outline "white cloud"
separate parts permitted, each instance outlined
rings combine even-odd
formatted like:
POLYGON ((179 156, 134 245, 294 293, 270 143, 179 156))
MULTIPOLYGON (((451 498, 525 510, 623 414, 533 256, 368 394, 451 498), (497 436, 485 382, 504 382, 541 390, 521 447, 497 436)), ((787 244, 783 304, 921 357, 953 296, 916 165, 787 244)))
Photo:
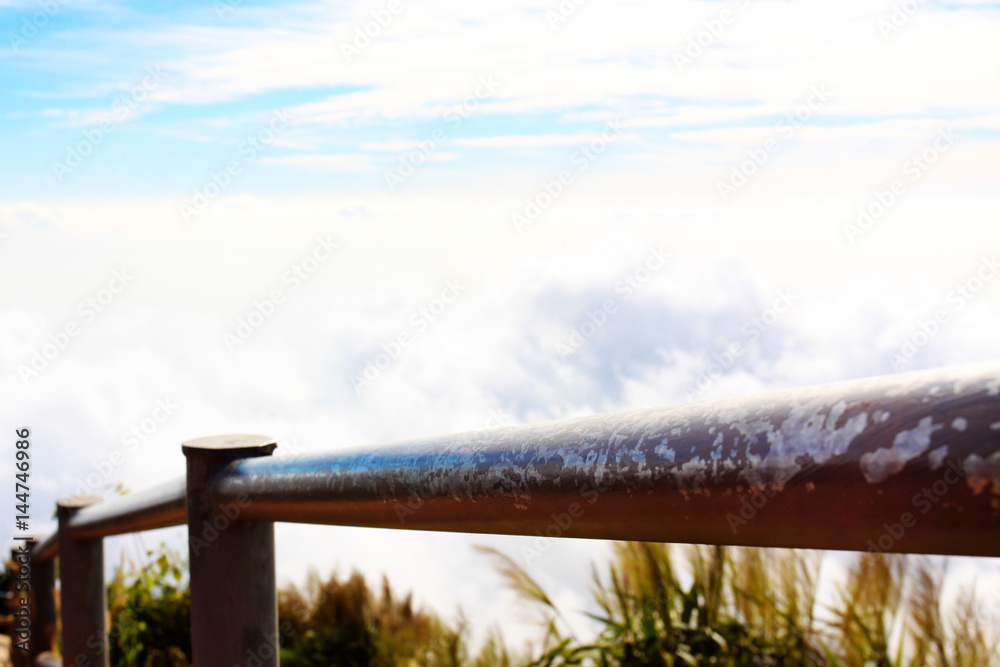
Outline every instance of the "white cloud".
MULTIPOLYGON (((23 205, 0 209, 0 225, 6 230, 0 280, 29 279, 20 294, 0 296, 0 387, 6 427, 27 425, 36 430, 39 508, 85 479, 162 397, 181 406, 110 478, 136 490, 182 473, 181 440, 219 432, 261 432, 301 451, 329 450, 482 428, 496 410, 524 422, 683 402, 683 388, 782 286, 793 285, 802 302, 705 396, 728 395, 888 372, 885 354, 958 278, 975 268, 985 248, 1000 246, 993 210, 980 201, 926 200, 898 211, 856 249, 841 241, 842 200, 776 200, 709 209, 697 200, 594 199, 575 192, 531 236, 514 235, 496 215, 497 201, 429 198, 245 198, 222 202, 216 219, 183 230, 158 201, 23 205), (93 323, 26 389, 15 370, 121 260, 136 268, 135 286, 93 323), (349 377, 407 325, 410 315, 455 275, 469 284, 469 292, 412 344, 372 387, 355 396, 349 377), (277 312, 231 354, 222 339, 262 296, 277 288, 290 289, 281 276, 324 233, 334 234, 343 250, 283 302, 277 312), (576 356, 562 361, 554 348, 603 299, 616 296, 615 285, 658 244, 673 255, 668 263, 576 356)), ((480 633, 496 622, 518 643, 535 636, 531 624, 509 621, 519 613, 486 561, 472 553, 471 544, 492 543, 517 557, 526 539, 301 526, 280 526, 279 579, 301 581, 308 564, 322 571, 361 569, 372 582, 386 572, 397 590, 414 590, 418 601, 448 614, 465 607, 480 633)), ((914 368, 997 357, 995 332, 1000 323, 995 286, 976 304, 972 320, 957 319, 914 361, 914 368)), ((563 542, 532 565, 532 570, 573 613, 583 605, 588 561, 607 557, 602 542, 563 542)), ((115 554, 126 541, 109 543, 108 556, 115 554)))
MULTIPOLYGON (((25 424, 38 430, 38 508, 87 477, 159 398, 170 398, 182 406, 113 475, 135 490, 182 472, 181 440, 216 432, 262 432, 307 450, 327 450, 481 428, 497 410, 525 422, 685 401, 683 390, 777 289, 792 287, 802 302, 704 395, 714 397, 888 372, 887 354, 1000 239, 995 198, 998 53, 993 44, 999 16, 926 8, 887 43, 874 24, 891 7, 857 1, 802 4, 756 0, 693 64, 678 72, 673 56, 729 3, 589 3, 553 33, 543 14, 557 3, 483 4, 438 1, 408 7, 350 64, 339 50, 371 7, 319 6, 305 14, 253 9, 263 28, 227 23, 173 25, 119 37, 137 54, 169 52, 170 85, 153 93, 157 110, 281 97, 297 121, 273 145, 298 152, 258 158, 260 165, 339 174, 372 169, 377 160, 415 148, 397 127, 434 121, 474 92, 481 76, 494 75, 501 85, 474 112, 484 125, 448 136, 455 148, 492 148, 487 164, 468 166, 458 151, 436 151, 421 181, 443 185, 400 196, 357 194, 222 195, 190 226, 181 225, 177 198, 126 196, 59 201, 8 200, 0 205, 0 282, 17 288, 0 291, 0 396, 5 430, 25 424), (523 234, 516 234, 509 215, 565 162, 534 160, 497 165, 500 150, 580 145, 592 137, 573 123, 601 124, 613 111, 628 121, 632 139, 596 162, 523 234), (942 123, 952 123, 962 140, 853 246, 842 230, 942 123), (450 277, 468 281, 469 291, 359 397, 350 379, 450 277), (834 98, 725 206, 713 186, 773 131, 774 119, 795 109, 821 83, 834 98), (641 259, 659 245, 673 255, 664 269, 573 357, 561 359, 555 348, 641 259), (17 370, 123 264, 135 272, 135 282, 26 388, 17 370), (293 293, 282 276, 322 234, 335 235, 344 249, 293 293), (222 337, 275 288, 288 297, 247 342, 230 353, 222 337)), ((362 568, 371 580, 385 570, 394 583, 446 612, 460 604, 485 623, 507 618, 512 609, 486 562, 473 557, 470 544, 488 541, 516 554, 524 539, 282 526, 280 577, 301 580, 304 566, 362 568)), ((996 358, 1000 313, 994 285, 919 353, 913 368, 996 358)), ((538 574, 570 606, 579 606, 587 558, 606 555, 603 543, 565 542, 538 564, 538 574)), ((217 117, 154 123, 159 133, 208 142, 252 113, 242 108, 217 117)), ((97 122, 89 108, 42 111, 50 126, 97 122)), ((51 46, 25 57, 91 64, 77 51, 51 46)))
POLYGON ((574 146, 584 144, 593 139, 593 135, 503 135, 497 136, 456 139, 453 144, 471 148, 500 148, 525 147, 574 146))
POLYGON ((318 171, 348 171, 370 169, 371 165, 368 156, 356 154, 308 154, 277 157, 264 157, 259 159, 260 164, 266 164, 292 166, 318 171))

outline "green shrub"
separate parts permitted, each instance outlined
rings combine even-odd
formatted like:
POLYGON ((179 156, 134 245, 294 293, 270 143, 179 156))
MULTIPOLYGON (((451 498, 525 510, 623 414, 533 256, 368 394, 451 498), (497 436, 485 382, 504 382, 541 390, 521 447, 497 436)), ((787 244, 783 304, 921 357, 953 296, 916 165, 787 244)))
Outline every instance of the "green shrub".
POLYGON ((109 655, 111 667, 187 667, 191 651, 190 626, 190 593, 186 583, 182 583, 185 566, 179 554, 162 545, 157 552, 148 551, 149 562, 139 567, 120 565, 107 589, 107 597, 110 620, 109 635, 109 655))

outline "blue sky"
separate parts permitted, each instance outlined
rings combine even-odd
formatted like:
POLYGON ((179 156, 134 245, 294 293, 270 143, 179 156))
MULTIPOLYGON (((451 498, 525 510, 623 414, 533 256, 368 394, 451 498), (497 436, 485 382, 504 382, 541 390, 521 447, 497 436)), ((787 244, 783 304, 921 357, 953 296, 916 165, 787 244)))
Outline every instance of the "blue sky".
POLYGON ((893 4, 850 3, 809 6, 770 1, 751 3, 692 2, 666 8, 650 2, 586 3, 553 25, 550 5, 543 2, 472 8, 442 3, 432 12, 402 3, 397 14, 375 3, 321 3, 280 6, 252 3, 165 3, 149 8, 114 2, 53 2, 47 6, 25 0, 2 5, 6 31, 0 84, 4 92, 2 143, 10 156, 0 173, 5 194, 66 199, 120 194, 189 197, 281 108, 296 118, 252 159, 228 192, 309 193, 385 191, 385 175, 411 147, 441 128, 445 135, 407 190, 483 187, 513 173, 545 172, 611 117, 622 116, 630 128, 605 168, 625 174, 644 173, 652 161, 679 169, 693 161, 718 174, 806 99, 812 86, 826 86, 832 96, 807 121, 785 152, 822 153, 841 161, 846 150, 903 151, 932 128, 948 122, 962 129, 964 138, 991 146, 999 131, 990 79, 999 58, 990 46, 998 9, 989 3, 923 3, 889 32, 893 4), (497 82, 455 126, 444 119, 449 109, 471 98, 483 76, 497 82), (94 150, 69 174, 57 169, 82 142, 94 150), (374 35, 355 54, 344 51, 367 26, 374 35))
MULTIPOLYGON (((4 432, 27 425, 37 433, 36 507, 51 507, 59 493, 79 487, 163 399, 179 405, 94 491, 106 494, 117 482, 136 490, 182 473, 181 440, 221 432, 260 432, 276 437, 281 451, 315 451, 760 391, 999 358, 1000 294, 990 268, 999 249, 1000 97, 1000 8, 989 2, 832 2, 587 1, 561 16, 558 2, 459 3, 359 2, 272 4, 0 1, 0 397, 4 432), (413 341, 360 391, 355 381, 400 334, 413 341), (52 359, 32 367, 32 359, 71 324, 80 330, 52 359), (455 279, 468 288, 431 320, 421 315, 455 279), (935 335, 898 362, 929 316, 947 320, 935 335), (794 294, 794 304, 767 328, 756 325, 783 292, 794 294), (747 351, 712 379, 705 375, 734 341, 747 351), (384 23, 356 53, 344 51, 379 16, 384 23), (231 338, 262 309, 270 312, 235 345, 231 338), (670 257, 653 271, 646 264, 657 251, 670 257), (116 272, 129 276, 123 290, 110 291, 116 272), (603 308, 608 320, 592 331, 588 323, 603 308), (954 294, 978 286, 963 302, 954 294)), ((446 613, 464 605, 481 629, 511 616, 511 601, 492 572, 470 549, 484 541, 517 555, 530 538, 457 536, 282 525, 278 575, 300 581, 307 566, 382 573, 446 613)), ((584 607, 590 560, 607 555, 601 542, 567 541, 530 566, 571 609, 584 607)), ((110 541, 107 553, 141 554, 136 537, 110 541)), ((513 638, 529 637, 532 629, 507 623, 513 638)), ((52 524, 39 508, 38 529, 52 524)))

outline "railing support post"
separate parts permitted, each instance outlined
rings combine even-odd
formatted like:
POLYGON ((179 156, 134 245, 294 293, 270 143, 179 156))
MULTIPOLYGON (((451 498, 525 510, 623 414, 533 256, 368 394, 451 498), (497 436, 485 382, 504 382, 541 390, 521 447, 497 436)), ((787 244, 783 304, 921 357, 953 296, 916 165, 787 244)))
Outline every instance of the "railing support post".
POLYGON ((234 460, 270 455, 276 446, 274 440, 260 436, 234 435, 201 438, 184 442, 182 448, 187 459, 187 510, 191 590, 192 662, 196 665, 226 666, 251 664, 261 667, 278 667, 278 634, 273 521, 241 521, 239 514, 252 501, 244 496, 232 502, 217 504, 211 498, 212 477, 234 460))
POLYGON ((101 500, 95 496, 72 496, 58 500, 58 534, 61 592, 62 645, 63 663, 68 666, 108 667, 109 663, 106 624, 106 598, 103 571, 103 538, 73 539, 69 534, 68 523, 73 514, 81 508, 101 500))
MULTIPOLYGON (((30 587, 32 600, 32 634, 30 642, 30 665, 34 665, 39 654, 51 650, 56 630, 56 611, 54 598, 55 576, 54 560, 50 559, 40 561, 31 559, 30 587)), ((32 549, 35 543, 31 542, 32 549)))

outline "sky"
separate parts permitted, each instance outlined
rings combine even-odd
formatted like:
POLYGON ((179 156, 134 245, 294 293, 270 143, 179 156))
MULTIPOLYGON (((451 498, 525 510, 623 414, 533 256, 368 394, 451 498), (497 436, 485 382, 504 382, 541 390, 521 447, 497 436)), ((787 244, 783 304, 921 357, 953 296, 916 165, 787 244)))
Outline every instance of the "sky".
MULTIPOLYGON (((33 526, 48 530, 56 497, 84 491, 110 496, 117 483, 135 491, 183 473, 182 440, 218 433, 262 433, 278 439, 278 454, 327 450, 997 359, 1000 130, 1000 3, 974 2, 576 0, 466 4, 449 0, 270 3, 230 0, 144 4, 105 0, 0 0, 0 391, 2 432, 32 431, 33 526)), ((278 525, 278 579, 302 582, 307 567, 382 576, 447 615, 462 607, 479 632, 496 622, 517 642, 533 636, 489 563, 471 545, 489 543, 516 557, 569 609, 586 608, 590 566, 609 554, 604 542, 564 539, 528 563, 519 554, 534 539, 278 525)), ((108 561, 137 557, 162 539, 183 547, 179 528, 106 541, 108 561)), ((955 571, 996 572, 996 561, 959 559, 955 571)), ((997 579, 980 581, 999 600, 997 579)))

